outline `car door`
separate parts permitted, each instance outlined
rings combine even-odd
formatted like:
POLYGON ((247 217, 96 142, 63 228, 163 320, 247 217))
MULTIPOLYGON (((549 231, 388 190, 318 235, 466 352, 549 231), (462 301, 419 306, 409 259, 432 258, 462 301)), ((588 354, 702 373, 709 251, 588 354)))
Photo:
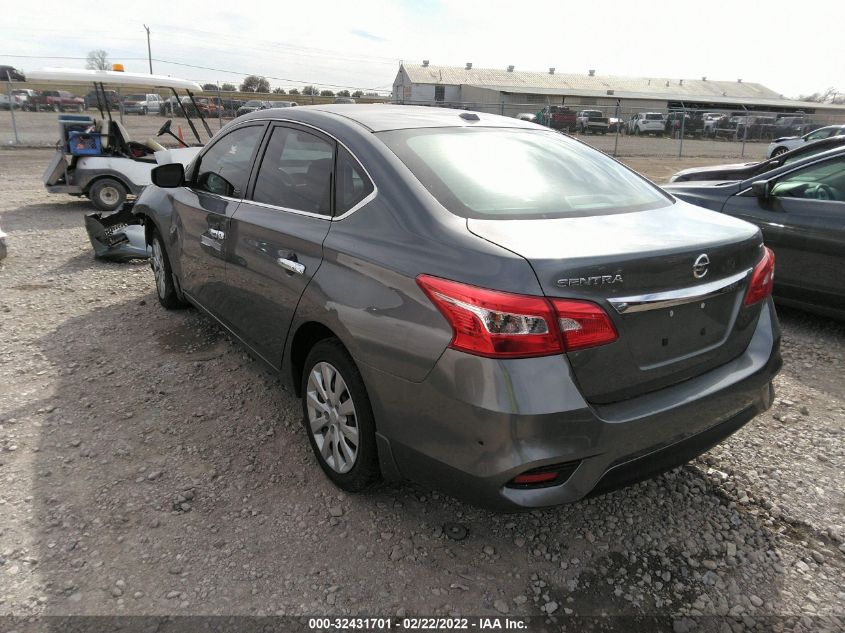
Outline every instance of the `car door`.
POLYGON ((770 197, 761 199, 748 191, 730 198, 724 207, 725 212, 753 221, 761 227, 766 243, 774 250, 776 258, 776 282, 779 294, 812 303, 823 303, 839 309, 845 308, 845 276, 841 273, 845 262, 845 156, 840 155, 788 172, 769 181, 770 197))
POLYGON ((217 312, 224 297, 225 264, 229 249, 227 238, 229 223, 246 189, 252 164, 266 126, 262 123, 238 127, 223 135, 199 155, 189 170, 186 187, 174 190, 172 226, 177 233, 179 249, 180 283, 183 290, 194 300, 210 311, 217 312))
POLYGON ((322 262, 322 245, 330 227, 333 209, 333 177, 336 147, 335 141, 311 128, 290 124, 271 124, 250 188, 250 193, 237 210, 231 222, 232 253, 227 279, 231 301, 224 317, 234 332, 271 365, 280 366, 286 338, 299 298, 322 262))

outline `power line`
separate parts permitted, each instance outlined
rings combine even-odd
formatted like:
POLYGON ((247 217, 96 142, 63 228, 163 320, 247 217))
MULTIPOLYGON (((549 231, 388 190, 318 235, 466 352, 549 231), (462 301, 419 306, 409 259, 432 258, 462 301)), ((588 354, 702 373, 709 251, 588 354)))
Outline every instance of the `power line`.
MULTIPOLYGON (((310 85, 327 86, 337 88, 370 90, 374 91, 378 88, 361 88, 360 86, 335 84, 313 81, 309 81, 265 75, 259 76, 276 81, 280 81, 305 85, 310 85)), ((257 74, 245 72, 216 68, 177 62, 155 58, 152 59, 157 62, 192 68, 243 76, 247 76, 257 74)))
MULTIPOLYGON (((4 54, 0 53, 0 57, 28 59, 54 59, 77 60, 87 60, 87 57, 63 56, 28 55, 8 54, 4 54)), ((125 61, 131 61, 146 60, 146 57, 113 57, 113 59, 117 59, 125 61)))
MULTIPOLYGON (((298 84, 324 86, 335 88, 375 91, 388 89, 385 87, 365 87, 350 85, 344 85, 279 77, 267 75, 259 75, 267 79, 298 84)), ((178 62, 156 58, 149 58, 150 64, 151 61, 184 67, 224 73, 241 76, 247 76, 257 74, 253 73, 209 67, 178 62)), ((20 55, 4 54, 0 53, 0 57, 27 59, 50 59, 73 60, 87 60, 87 57, 61 56, 20 55)), ((124 61, 147 61, 148 57, 116 57, 112 59, 118 59, 124 61)))

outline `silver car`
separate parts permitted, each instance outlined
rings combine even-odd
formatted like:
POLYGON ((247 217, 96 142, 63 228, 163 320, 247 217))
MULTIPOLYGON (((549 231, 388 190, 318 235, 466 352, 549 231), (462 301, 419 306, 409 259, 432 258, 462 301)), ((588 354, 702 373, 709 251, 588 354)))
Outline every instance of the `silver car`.
POLYGON ((807 143, 810 143, 829 138, 839 136, 845 136, 845 125, 832 125, 816 129, 801 136, 793 136, 781 137, 776 139, 770 143, 767 149, 767 158, 775 157, 802 146, 807 143))
POLYGON ((304 427, 323 472, 342 489, 361 492, 384 478, 422 481, 479 504, 502 509, 529 508, 570 502, 647 477, 690 460, 741 427, 773 402, 772 379, 780 367, 779 328, 771 297, 774 260, 754 225, 681 202, 609 157, 572 138, 517 119, 457 110, 382 105, 314 106, 254 112, 227 124, 188 167, 160 165, 133 210, 144 220, 158 298, 167 309, 192 304, 215 318, 302 398, 304 427))

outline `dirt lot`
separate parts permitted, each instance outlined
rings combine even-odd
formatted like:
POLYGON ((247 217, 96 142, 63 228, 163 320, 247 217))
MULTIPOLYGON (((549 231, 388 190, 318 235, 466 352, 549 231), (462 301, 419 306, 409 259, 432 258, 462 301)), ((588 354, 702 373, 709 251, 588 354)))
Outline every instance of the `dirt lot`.
MULTIPOLYGON (((38 179, 51 153, 46 150, 0 150, 0 225, 8 234, 9 257, 0 264, 0 614, 32 618, 53 614, 499 614, 533 615, 670 614, 670 630, 842 631, 845 626, 845 324, 782 309, 785 366, 776 383, 778 397, 771 410, 692 464, 628 489, 565 507, 514 515, 492 514, 414 485, 390 485, 364 497, 343 495, 320 473, 299 423, 300 405, 217 327, 196 311, 165 312, 155 298, 148 265, 95 262, 82 224, 88 202, 45 194, 38 179), (450 540, 442 529, 447 522, 459 522, 470 531, 465 541, 450 540)), ((658 180, 680 165, 638 159, 631 164, 658 180)))
MULTIPOLYGON (((679 151, 679 141, 675 139, 620 135, 617 142, 615 135, 590 135, 577 134, 578 138, 603 151, 612 154, 617 143, 617 155, 624 157, 660 157, 668 159, 677 159, 679 151)), ((716 159, 755 160, 764 159, 768 142, 747 142, 744 151, 741 142, 718 140, 698 140, 686 138, 683 145, 683 156, 716 159)), ((20 142, 26 146, 54 146, 58 137, 57 114, 50 112, 15 112, 20 142)), ((144 116, 127 114, 123 118, 123 123, 132 137, 142 141, 155 136, 166 117, 151 114, 144 116)), ((0 112, 0 143, 10 144, 15 141, 9 112, 0 112)), ((177 117, 173 119, 173 132, 181 125, 185 142, 193 143, 195 139, 185 119, 177 117)), ((221 123, 216 117, 208 121, 212 132, 219 131, 221 123)), ((165 136, 156 139, 166 146, 176 145, 172 138, 165 136)), ((207 138, 199 120, 194 121, 204 142, 207 138)), ((87 113, 94 116, 96 111, 92 110, 87 113)), ((222 125, 229 121, 223 118, 222 125)))

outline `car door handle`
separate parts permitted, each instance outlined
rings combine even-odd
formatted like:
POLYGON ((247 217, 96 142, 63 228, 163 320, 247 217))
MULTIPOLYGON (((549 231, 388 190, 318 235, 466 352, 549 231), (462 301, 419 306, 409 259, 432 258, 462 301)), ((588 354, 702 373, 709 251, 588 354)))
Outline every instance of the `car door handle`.
POLYGON ((215 239, 222 240, 225 238, 225 232, 221 230, 211 228, 207 231, 211 237, 215 239))
POLYGON ((298 262, 290 259, 281 258, 277 258, 277 263, 283 268, 290 272, 300 274, 304 274, 306 268, 304 264, 298 262))

